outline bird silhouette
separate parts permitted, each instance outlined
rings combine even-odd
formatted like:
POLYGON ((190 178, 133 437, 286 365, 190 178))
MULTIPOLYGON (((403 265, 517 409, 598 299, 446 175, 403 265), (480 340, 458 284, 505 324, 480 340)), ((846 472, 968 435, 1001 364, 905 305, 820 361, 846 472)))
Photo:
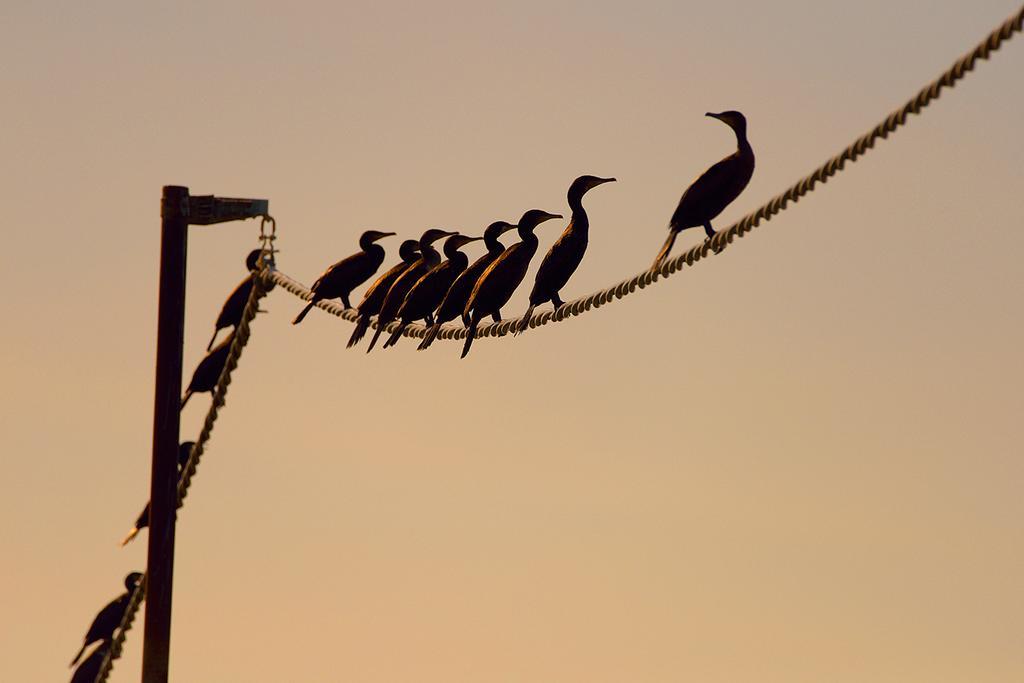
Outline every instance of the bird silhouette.
POLYGON ((345 308, 351 308, 349 297, 352 291, 376 273, 385 258, 385 249, 375 242, 396 233, 368 230, 362 234, 359 241, 360 251, 339 261, 328 268, 314 283, 311 288, 313 295, 311 299, 293 321, 293 324, 299 324, 318 301, 340 298, 345 308))
POLYGON ((125 577, 124 584, 126 592, 118 596, 101 609, 92 622, 83 640, 83 645, 70 664, 73 667, 78 663, 88 646, 94 642, 109 641, 112 637, 114 632, 120 624, 129 603, 131 595, 142 576, 140 572, 132 572, 125 577))
POLYGON ((466 339, 461 357, 465 357, 470 349, 479 323, 485 316, 491 316, 496 323, 501 320, 500 310, 510 298, 525 276, 530 263, 537 249, 538 241, 533 231, 540 223, 563 217, 537 209, 532 209, 523 214, 517 226, 521 241, 509 247, 486 269, 476 283, 464 310, 464 314, 470 318, 466 339))
POLYGON ((385 327, 396 318, 399 309, 406 295, 421 277, 434 267, 440 263, 440 255, 432 245, 439 239, 458 233, 434 228, 424 232, 420 239, 420 258, 396 279, 389 289, 381 305, 377 318, 376 329, 367 349, 367 354, 373 349, 385 327))
POLYGON ((399 249, 401 260, 382 275, 367 289, 361 302, 357 307, 358 314, 355 328, 347 344, 347 348, 351 348, 361 340, 369 326, 371 317, 377 314, 392 284, 399 277, 419 260, 419 240, 404 240, 399 249))
POLYGON ((249 271, 249 275, 237 285, 229 295, 224 303, 215 323, 215 329, 208 345, 207 352, 211 349, 218 333, 222 329, 237 326, 241 320, 245 306, 249 298, 262 250, 257 249, 250 252, 246 259, 246 266, 249 271))
MULTIPOLYGON (((429 328, 417 350, 424 350, 431 345, 439 332, 441 325, 463 315, 466 303, 477 281, 486 268, 506 249, 498 238, 507 231, 515 229, 516 225, 503 221, 496 221, 485 229, 483 238, 488 251, 464 270, 455 280, 445 295, 437 310, 434 322, 429 328)), ((468 317, 464 322, 468 326, 468 317)))
POLYGON ((604 178, 588 175, 584 175, 576 179, 569 188, 567 196, 571 212, 570 222, 556 242, 552 246, 543 260, 537 273, 534 286, 529 298, 529 305, 516 331, 516 335, 526 330, 534 308, 550 301, 556 310, 563 305, 560 295, 560 291, 578 267, 587 249, 589 238, 589 218, 582 205, 582 197, 590 189, 609 182, 615 182, 615 178, 604 178))
POLYGON ((704 226, 708 240, 716 234, 710 222, 740 195, 751 179, 755 164, 755 157, 747 138, 747 124, 744 115, 737 111, 726 111, 719 113, 709 113, 705 115, 717 119, 730 126, 736 135, 738 147, 737 151, 711 166, 685 190, 669 223, 669 236, 654 262, 652 270, 658 269, 670 253, 679 232, 692 227, 704 226))
MULTIPOLYGON (((149 526, 150 514, 150 503, 147 503, 137 518, 132 529, 128 533, 126 537, 119 544, 123 547, 135 538, 141 530, 149 526)), ((179 476, 186 465, 190 456, 195 443, 191 441, 181 442, 178 449, 177 467, 179 476)))
POLYGON ((406 327, 415 320, 424 319, 427 325, 434 325, 433 314, 456 278, 468 267, 468 257, 458 249, 465 245, 483 238, 470 237, 459 234, 450 237, 444 243, 444 253, 446 259, 423 275, 409 291, 399 309, 397 316, 400 322, 383 346, 387 348, 397 343, 406 327))
POLYGON ((204 357, 197 366, 180 404, 182 410, 193 394, 198 393, 212 392, 225 366, 236 331, 233 331, 228 335, 204 357))

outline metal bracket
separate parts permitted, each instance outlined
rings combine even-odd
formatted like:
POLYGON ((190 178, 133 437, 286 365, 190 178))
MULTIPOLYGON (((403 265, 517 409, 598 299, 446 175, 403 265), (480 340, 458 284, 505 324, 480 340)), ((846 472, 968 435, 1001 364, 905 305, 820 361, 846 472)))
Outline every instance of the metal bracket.
POLYGON ((225 198, 209 195, 205 196, 189 196, 188 223, 194 225, 205 225, 266 216, 269 212, 269 200, 261 199, 225 198))

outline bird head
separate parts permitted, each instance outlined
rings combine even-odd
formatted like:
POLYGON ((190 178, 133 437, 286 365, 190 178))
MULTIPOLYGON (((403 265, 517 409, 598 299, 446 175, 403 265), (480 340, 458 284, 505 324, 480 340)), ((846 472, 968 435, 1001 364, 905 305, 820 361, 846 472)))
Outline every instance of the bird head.
POLYGON ((451 236, 445 241, 444 248, 446 254, 457 251, 460 248, 466 244, 483 239, 480 237, 472 237, 460 234, 456 234, 451 236))
POLYGON ((262 251, 261 249, 257 249, 251 251, 246 258, 246 266, 249 271, 253 271, 257 269, 262 251))
POLYGON ((402 242, 399 249, 400 256, 405 263, 411 263, 419 258, 420 245, 418 240, 409 239, 402 242))
POLYGON ((589 175, 584 175, 577 178, 571 185, 568 191, 568 196, 570 200, 581 198, 586 192, 593 188, 603 184, 616 181, 616 178, 605 178, 589 175))
POLYGON ((184 468, 191 454, 192 450, 196 443, 191 441, 181 442, 179 446, 178 457, 178 468, 184 468))
POLYGON ((537 209, 531 209, 523 214, 518 224, 520 231, 531 231, 543 222, 554 219, 562 219, 563 215, 553 214, 537 209))
POLYGON ((126 590, 130 592, 134 590, 143 577, 143 574, 139 572, 131 572, 125 577, 124 584, 126 590))
POLYGON ((496 239, 506 232, 516 228, 516 225, 503 221, 496 221, 487 227, 484 232, 484 239, 490 241, 496 239))
POLYGON ((433 228, 424 232, 419 241, 421 251, 428 247, 436 241, 444 237, 450 236, 458 234, 457 232, 444 230, 437 228, 433 228))
POLYGON ((747 123, 744 115, 738 111, 731 110, 718 113, 709 112, 705 115, 719 120, 729 125, 740 137, 745 137, 747 123))
POLYGON ((364 250, 368 248, 374 243, 382 238, 395 235, 397 233, 391 232, 384 232, 376 230, 367 230, 360 236, 359 243, 360 247, 364 250))

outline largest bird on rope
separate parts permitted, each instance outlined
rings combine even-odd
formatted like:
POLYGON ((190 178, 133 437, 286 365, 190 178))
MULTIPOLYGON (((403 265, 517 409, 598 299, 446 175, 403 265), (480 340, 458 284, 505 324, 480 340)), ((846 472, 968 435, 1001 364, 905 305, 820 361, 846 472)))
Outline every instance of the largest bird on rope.
POLYGON ((589 218, 582 205, 582 197, 589 190, 602 184, 615 182, 615 178, 603 178, 589 175, 585 175, 576 179, 571 185, 567 193, 568 203, 572 212, 569 224, 558 239, 552 246, 543 260, 537 273, 534 286, 529 298, 529 306, 516 331, 517 335, 528 328, 530 318, 535 307, 550 301, 556 310, 563 305, 559 293, 579 266, 586 251, 589 239, 589 218))
POLYGON ((706 116, 718 119, 730 126, 736 135, 738 150, 712 166, 700 176, 685 190, 669 223, 670 234, 652 266, 652 270, 657 270, 668 256, 680 231, 690 228, 704 226, 708 240, 715 235, 711 222, 733 201, 740 195, 751 179, 755 164, 755 157, 747 138, 747 124, 744 115, 737 111, 727 111, 719 113, 707 113, 706 116))
POLYGON ((427 230, 421 237, 419 244, 421 257, 397 278, 388 291, 378 313, 376 330, 367 349, 367 354, 373 349, 385 327, 396 318, 399 309, 406 295, 419 279, 431 269, 440 263, 440 255, 432 245, 439 239, 458 233, 437 228, 427 230))
POLYGON ((343 259, 329 267, 314 283, 311 288, 313 295, 311 299, 293 321, 293 325, 300 323, 311 309, 321 300, 340 298, 345 308, 351 308, 349 297, 352 291, 376 273, 385 258, 385 249, 375 242, 385 237, 394 236, 395 232, 383 232, 375 230, 368 230, 363 233, 359 240, 360 251, 343 259))
POLYGON ((460 251, 462 246, 483 238, 457 234, 450 237, 445 241, 443 249, 446 260, 434 267, 421 277, 407 294, 398 311, 399 324, 385 343, 384 348, 395 345, 408 325, 415 320, 424 319, 427 325, 433 325, 434 319, 433 314, 458 275, 465 271, 468 265, 468 256, 460 251))
POLYGON ((465 357, 469 352, 479 323, 485 316, 490 316, 497 322, 501 320, 500 310, 507 302, 524 278, 539 245, 533 229, 545 221, 562 218, 562 216, 536 209, 532 209, 523 214, 517 226, 521 241, 509 247, 487 268, 476 283, 464 310, 464 315, 469 317, 466 339, 461 357, 465 357))
POLYGON ((75 666, 81 658, 88 646, 94 642, 109 641, 123 618, 129 603, 131 594, 135 589, 142 576, 140 572, 132 572, 125 577, 124 584, 126 592, 118 596, 101 609, 92 622, 83 640, 83 645, 72 661, 70 666, 75 666))

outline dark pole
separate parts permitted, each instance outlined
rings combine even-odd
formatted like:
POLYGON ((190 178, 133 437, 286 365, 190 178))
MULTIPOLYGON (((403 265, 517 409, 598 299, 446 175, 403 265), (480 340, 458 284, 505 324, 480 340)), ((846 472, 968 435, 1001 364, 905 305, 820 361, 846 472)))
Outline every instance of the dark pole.
POLYGON ((169 651, 177 489, 177 459, 182 376, 189 190, 185 187, 165 186, 163 190, 158 324, 151 486, 151 506, 148 548, 145 622, 142 673, 142 683, 167 683, 168 677, 169 651))

